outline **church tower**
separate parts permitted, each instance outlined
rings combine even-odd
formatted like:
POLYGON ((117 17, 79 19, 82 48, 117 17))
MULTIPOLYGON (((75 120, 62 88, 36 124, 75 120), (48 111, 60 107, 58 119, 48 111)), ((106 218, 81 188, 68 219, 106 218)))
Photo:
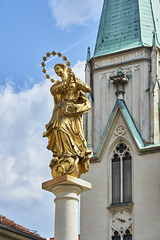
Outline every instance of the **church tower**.
POLYGON ((88 147, 93 149, 94 155, 92 159, 89 173, 84 176, 85 180, 92 182, 93 186, 92 191, 82 194, 81 199, 81 240, 92 240, 96 239, 107 240, 122 240, 159 239, 160 233, 160 123, 159 114, 160 64, 160 0, 104 0, 97 38, 95 48, 94 55, 90 58, 90 49, 88 49, 86 68, 86 83, 91 86, 92 92, 88 97, 92 103, 92 109, 84 119, 84 125, 88 147))

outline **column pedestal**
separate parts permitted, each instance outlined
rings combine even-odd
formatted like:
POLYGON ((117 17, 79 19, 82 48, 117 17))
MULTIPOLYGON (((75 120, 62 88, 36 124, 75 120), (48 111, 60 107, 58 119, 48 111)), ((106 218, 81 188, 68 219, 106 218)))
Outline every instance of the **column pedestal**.
POLYGON ((49 181, 42 183, 42 189, 49 191, 55 194, 56 197, 54 201, 55 201, 55 240, 78 240, 78 196, 80 193, 91 189, 91 183, 85 181, 79 178, 76 178, 72 176, 68 175, 63 175, 65 176, 58 177, 49 181))

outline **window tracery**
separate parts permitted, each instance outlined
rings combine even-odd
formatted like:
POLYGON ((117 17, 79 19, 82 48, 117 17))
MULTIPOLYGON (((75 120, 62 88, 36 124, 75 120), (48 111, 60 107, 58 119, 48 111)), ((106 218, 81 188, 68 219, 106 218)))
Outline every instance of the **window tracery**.
POLYGON ((113 151, 112 158, 112 204, 115 204, 125 202, 131 202, 132 198, 132 162, 131 153, 129 148, 126 144, 125 142, 119 142, 115 147, 113 151))
POLYGON ((111 191, 112 189, 112 205, 110 206, 114 206, 113 210, 111 210, 112 214, 112 221, 111 228, 112 232, 111 236, 111 240, 132 240, 132 212, 128 211, 126 206, 124 205, 120 205, 125 203, 127 204, 132 202, 132 158, 130 149, 127 145, 123 140, 120 140, 115 146, 113 150, 111 159, 112 169, 112 179, 111 177, 112 186, 111 191))

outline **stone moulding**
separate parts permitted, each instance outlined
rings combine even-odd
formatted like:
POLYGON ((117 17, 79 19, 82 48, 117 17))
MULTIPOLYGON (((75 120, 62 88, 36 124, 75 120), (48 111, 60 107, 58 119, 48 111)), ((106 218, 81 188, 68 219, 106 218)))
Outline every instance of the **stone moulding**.
POLYGON ((132 51, 129 53, 121 52, 123 53, 113 56, 103 56, 92 59, 93 63, 93 71, 100 69, 114 66, 123 64, 137 61, 142 60, 150 60, 151 58, 151 49, 145 48, 143 48, 139 50, 132 51))

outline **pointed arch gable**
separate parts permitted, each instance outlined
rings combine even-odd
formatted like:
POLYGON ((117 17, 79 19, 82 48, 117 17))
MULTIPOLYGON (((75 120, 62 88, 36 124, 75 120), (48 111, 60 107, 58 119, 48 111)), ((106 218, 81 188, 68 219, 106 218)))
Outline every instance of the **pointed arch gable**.
POLYGON ((91 163, 101 161, 105 152, 108 147, 112 134, 116 126, 119 116, 122 116, 128 131, 132 138, 139 152, 139 154, 145 154, 153 152, 160 152, 160 144, 154 145, 153 144, 145 145, 145 144, 139 132, 136 127, 134 122, 128 110, 124 101, 124 100, 119 99, 116 103, 108 122, 105 129, 100 142, 96 151, 93 156, 91 160, 91 163))

